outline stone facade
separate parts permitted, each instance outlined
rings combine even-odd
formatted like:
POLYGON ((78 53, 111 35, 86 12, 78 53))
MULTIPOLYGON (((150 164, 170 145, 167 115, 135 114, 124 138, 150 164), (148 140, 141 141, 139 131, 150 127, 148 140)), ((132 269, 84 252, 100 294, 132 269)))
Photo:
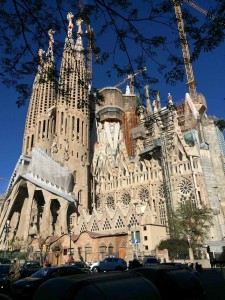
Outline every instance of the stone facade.
POLYGON ((116 255, 130 260, 135 252, 140 256, 155 254, 156 248, 160 241, 168 237, 168 215, 176 209, 177 204, 191 199, 197 206, 206 205, 214 209, 214 225, 211 229, 210 240, 221 240, 225 235, 225 195, 224 178, 225 146, 223 133, 224 121, 206 116, 206 104, 202 95, 198 95, 200 100, 195 104, 187 93, 182 109, 174 107, 171 95, 168 95, 167 106, 163 107, 158 93, 152 104, 147 92, 146 107, 140 106, 140 100, 137 95, 130 93, 129 86, 124 95, 119 89, 112 87, 103 88, 100 92, 105 98, 101 106, 89 102, 89 87, 86 80, 86 64, 83 50, 81 22, 77 21, 78 29, 76 42, 74 42, 71 31, 72 15, 68 14, 69 26, 60 71, 57 92, 55 78, 50 80, 48 74, 55 71, 52 38, 45 58, 40 54, 40 64, 34 84, 25 126, 23 152, 13 172, 1 211, 0 222, 1 249, 5 249, 7 240, 12 242, 20 240, 20 248, 29 252, 30 258, 47 256, 49 261, 55 264, 64 263, 70 253, 77 259, 89 261, 100 260, 106 255, 116 255), (5 223, 10 225, 9 235, 5 235, 5 223))

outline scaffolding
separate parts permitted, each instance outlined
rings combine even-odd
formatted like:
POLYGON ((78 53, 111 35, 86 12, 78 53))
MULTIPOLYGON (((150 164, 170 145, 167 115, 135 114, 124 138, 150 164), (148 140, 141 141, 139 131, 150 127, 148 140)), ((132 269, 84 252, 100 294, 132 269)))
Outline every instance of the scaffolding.
POLYGON ((189 105, 188 104, 185 100, 177 104, 177 114, 178 124, 180 127, 182 133, 184 133, 191 130, 197 130, 198 128, 198 120, 193 114, 189 105))
POLYGON ((155 154, 160 161, 162 169, 163 190, 168 214, 168 220, 167 218, 168 226, 167 228, 169 233, 170 225, 170 217, 173 211, 172 198, 171 172, 170 162, 171 160, 170 156, 171 152, 174 142, 174 134, 175 130, 174 119, 174 106, 172 105, 167 108, 168 109, 163 109, 153 114, 149 114, 142 120, 142 124, 146 131, 146 138, 144 144, 145 148, 140 154, 140 158, 150 160, 155 154))
POLYGON ((128 156, 134 156, 135 144, 135 142, 132 135, 132 130, 140 125, 138 119, 138 117, 134 108, 129 112, 126 112, 124 113, 122 118, 122 122, 124 129, 123 131, 124 133, 125 142, 128 154, 128 156))

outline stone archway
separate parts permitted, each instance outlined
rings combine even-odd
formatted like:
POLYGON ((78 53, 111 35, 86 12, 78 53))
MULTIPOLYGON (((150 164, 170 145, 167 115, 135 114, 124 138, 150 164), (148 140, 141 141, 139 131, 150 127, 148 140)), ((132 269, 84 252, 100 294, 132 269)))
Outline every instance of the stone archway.
POLYGON ((60 230, 59 221, 58 217, 59 217, 60 204, 58 200, 54 199, 51 202, 50 208, 51 214, 51 221, 52 231, 52 235, 60 235, 61 231, 60 230))
POLYGON ((52 264, 55 265, 59 265, 60 261, 60 259, 59 259, 61 255, 63 250, 62 249, 62 245, 59 243, 55 244, 52 248, 53 255, 52 260, 52 264))

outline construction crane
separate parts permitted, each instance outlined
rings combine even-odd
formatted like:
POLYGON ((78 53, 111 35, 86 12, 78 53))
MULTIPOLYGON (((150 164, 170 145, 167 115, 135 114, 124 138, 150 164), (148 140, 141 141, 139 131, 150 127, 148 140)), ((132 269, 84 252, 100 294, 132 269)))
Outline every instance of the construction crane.
MULTIPOLYGON (((187 84, 189 89, 190 95, 194 102, 197 100, 196 81, 195 83, 192 67, 190 60, 190 55, 187 41, 186 34, 184 29, 184 25, 182 15, 180 1, 174 0, 172 0, 174 5, 175 12, 178 25, 178 29, 180 37, 181 42, 184 61, 187 79, 187 84)), ((201 7, 192 1, 188 0, 183 0, 183 3, 184 2, 195 9, 208 17, 215 20, 215 16, 214 16, 206 10, 201 7)))
POLYGON ((134 77, 147 70, 147 69, 145 66, 143 69, 139 70, 133 74, 128 75, 128 77, 123 80, 123 81, 119 83, 115 86, 116 88, 124 84, 125 82, 129 81, 130 83, 130 93, 133 94, 134 94, 134 77))
POLYGON ((215 19, 215 16, 214 16, 206 10, 201 7, 192 1, 188 0, 182 0, 190 6, 197 10, 208 17, 212 19, 215 19))
POLYGON ((4 178, 0 178, 1 181, 9 181, 9 179, 4 178))
MULTIPOLYGON (((92 28, 91 27, 90 22, 86 19, 85 18, 84 22, 86 26, 86 35, 88 40, 87 53, 87 74, 88 88, 89 92, 90 92, 92 84, 92 79, 93 75, 92 68, 92 54, 94 37, 94 33, 92 28)), ((79 0, 79 5, 81 13, 82 15, 82 11, 84 10, 84 5, 82 0, 79 0)))
POLYGON ((91 27, 90 23, 88 23, 86 24, 87 28, 86 33, 88 39, 87 56, 87 77, 89 88, 89 93, 92 85, 93 72, 92 74, 92 54, 93 44, 94 36, 93 29, 91 27))
POLYGON ((187 79, 187 87, 188 85, 190 95, 193 101, 196 102, 197 100, 196 81, 195 83, 194 77, 190 56, 187 40, 186 35, 184 28, 184 25, 182 15, 180 2, 176 0, 171 0, 173 1, 175 13, 177 21, 179 34, 181 42, 183 56, 187 79))

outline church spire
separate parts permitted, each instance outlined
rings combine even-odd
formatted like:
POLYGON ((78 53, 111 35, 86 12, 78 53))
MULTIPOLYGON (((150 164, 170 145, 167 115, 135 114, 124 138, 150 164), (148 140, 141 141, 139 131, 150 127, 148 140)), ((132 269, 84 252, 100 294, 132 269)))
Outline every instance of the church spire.
POLYGON ((69 12, 67 15, 67 19, 69 22, 67 36, 70 38, 72 38, 72 31, 74 26, 72 20, 74 17, 73 13, 69 12))
POLYGON ((49 41, 49 45, 48 50, 46 56, 47 58, 51 58, 49 59, 53 61, 52 62, 54 61, 53 48, 54 42, 54 38, 53 34, 56 32, 51 29, 48 31, 49 41))
POLYGON ((83 22, 83 20, 79 18, 76 22, 76 24, 78 28, 77 34, 77 38, 75 47, 76 51, 82 51, 84 50, 83 46, 82 37, 83 33, 81 25, 83 22))
POLYGON ((150 101, 149 88, 149 86, 147 85, 144 86, 146 93, 146 108, 148 113, 152 114, 152 109, 150 101))
MULTIPOLYGON (((52 154, 53 158, 59 162, 70 167, 71 170, 77 174, 77 178, 86 178, 88 166, 89 152, 89 114, 88 91, 87 76, 86 63, 83 49, 82 34, 82 20, 78 19, 76 22, 78 29, 76 42, 73 41, 73 14, 68 12, 67 17, 69 22, 67 35, 61 63, 58 89, 57 114, 56 130, 57 142, 59 146, 57 152, 52 154)), ((84 204, 88 197, 88 186, 87 181, 77 183, 74 192, 78 196, 80 203, 84 204)))
POLYGON ((25 127, 23 149, 23 154, 30 154, 33 147, 40 147, 49 154, 50 150, 51 142, 51 137, 54 125, 54 121, 51 113, 51 117, 49 114, 49 110, 55 105, 56 99, 56 75, 53 52, 53 48, 54 40, 53 35, 54 31, 50 29, 48 33, 50 38, 49 43, 49 47, 45 58, 43 58, 44 53, 45 53, 43 49, 39 49, 38 53, 40 61, 37 73, 34 82, 30 101, 27 116, 25 127))

